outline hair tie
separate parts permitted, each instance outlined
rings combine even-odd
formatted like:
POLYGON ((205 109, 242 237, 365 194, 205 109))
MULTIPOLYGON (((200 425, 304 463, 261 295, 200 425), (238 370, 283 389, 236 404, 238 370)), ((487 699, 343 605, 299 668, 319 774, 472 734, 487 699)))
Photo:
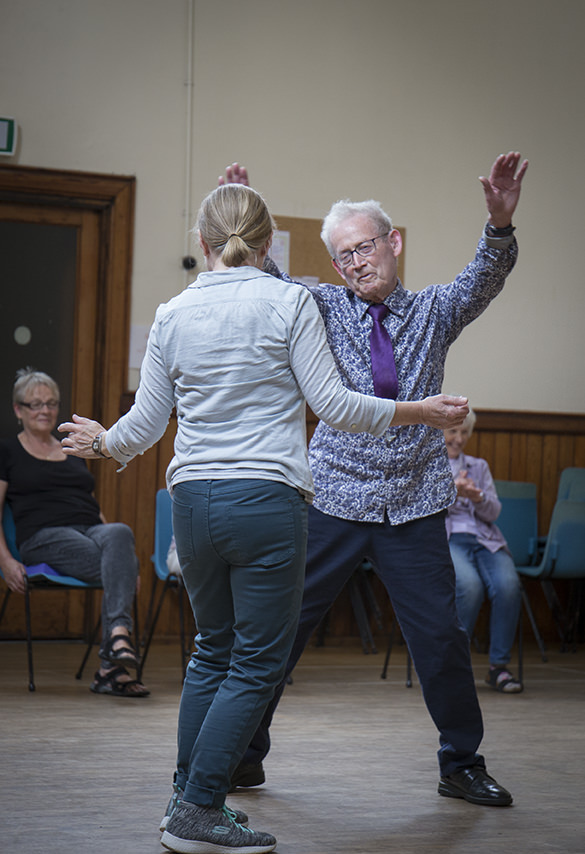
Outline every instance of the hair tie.
POLYGON ((228 240, 232 238, 230 237, 239 237, 239 235, 235 233, 231 233, 228 237, 228 240))

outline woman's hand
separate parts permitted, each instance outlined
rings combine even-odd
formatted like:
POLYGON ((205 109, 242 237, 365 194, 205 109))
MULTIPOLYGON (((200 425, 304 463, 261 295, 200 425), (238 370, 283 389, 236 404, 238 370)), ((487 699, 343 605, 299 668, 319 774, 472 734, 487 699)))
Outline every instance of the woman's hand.
POLYGON ((469 476, 466 470, 460 471, 455 479, 455 483, 457 490, 458 497, 466 498, 477 504, 483 502, 483 492, 478 488, 473 480, 469 476))
MULTIPOLYGON (((92 444, 95 437, 107 430, 100 423, 74 414, 71 422, 64 422, 57 427, 58 431, 69 434, 61 440, 63 451, 67 454, 84 458, 97 459, 101 457, 93 451, 92 444)), ((107 453, 106 447, 103 447, 103 452, 107 453)))
POLYGON ((468 399, 465 397, 440 394, 425 398, 421 403, 423 410, 423 416, 420 423, 441 429, 445 429, 461 425, 469 412, 468 399))
POLYGON ((391 423, 392 426, 405 426, 417 424, 422 424, 440 429, 445 429, 461 425, 469 411, 468 398, 441 394, 425 398, 421 401, 397 401, 395 413, 391 423))
POLYGON ((13 558, 10 562, 6 562, 2 569, 3 576, 10 590, 17 593, 24 594, 26 590, 26 579, 27 577, 25 568, 23 564, 13 558))

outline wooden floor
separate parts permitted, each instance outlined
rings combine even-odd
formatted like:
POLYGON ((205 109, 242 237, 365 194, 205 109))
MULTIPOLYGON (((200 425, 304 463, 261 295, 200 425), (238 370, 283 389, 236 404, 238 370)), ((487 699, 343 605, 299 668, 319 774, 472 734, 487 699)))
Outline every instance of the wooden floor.
MULTIPOLYGON (((474 667, 487 730, 483 745, 490 772, 514 794, 512 808, 482 808, 437 795, 436 733, 424 706, 419 687, 405 688, 405 649, 394 650, 388 680, 381 680, 382 654, 364 656, 359 646, 349 642, 306 651, 273 724, 273 748, 265 764, 267 784, 229 797, 228 802, 249 813, 251 827, 272 832, 278 839, 277 854, 432 854, 583 854, 585 847, 585 648, 564 655, 553 649, 546 664, 530 648, 525 655, 525 693, 515 696, 497 695, 484 684, 486 657, 474 653, 474 667)), ((168 799, 175 755, 175 728, 180 685, 177 644, 153 646, 145 679, 153 694, 146 700, 126 700, 93 695, 88 690, 91 669, 80 683, 72 678, 84 650, 78 644, 42 643, 35 644, 37 692, 28 693, 23 644, 3 642, 0 646, 0 851, 10 854, 162 854, 157 827, 168 799)))

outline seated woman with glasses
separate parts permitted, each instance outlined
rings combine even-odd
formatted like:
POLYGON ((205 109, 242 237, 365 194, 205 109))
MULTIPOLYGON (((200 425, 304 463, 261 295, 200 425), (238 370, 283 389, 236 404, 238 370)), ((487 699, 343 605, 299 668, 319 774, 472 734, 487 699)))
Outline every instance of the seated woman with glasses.
MULTIPOLYGON (((94 479, 83 460, 66 455, 52 432, 56 426, 60 396, 58 384, 45 373, 26 368, 18 371, 13 390, 13 408, 22 428, 17 436, 0 442, 0 515, 7 499, 14 517, 17 543, 24 565, 46 563, 58 572, 88 582, 100 582, 103 587, 101 665, 90 688, 93 692, 125 697, 144 697, 150 693, 143 684, 132 677, 126 668, 137 668, 140 660, 130 640, 132 625, 131 613, 138 575, 138 566, 133 533, 129 527, 120 523, 107 524, 93 495, 94 479)), ((11 555, 0 526, 0 566, 8 586, 15 592, 25 593, 26 567, 11 555)))

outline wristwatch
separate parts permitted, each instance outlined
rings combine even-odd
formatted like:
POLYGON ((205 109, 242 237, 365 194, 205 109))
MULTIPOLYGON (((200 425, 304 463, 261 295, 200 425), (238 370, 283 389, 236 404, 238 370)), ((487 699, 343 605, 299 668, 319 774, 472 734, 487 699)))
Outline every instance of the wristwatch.
POLYGON ((107 457, 102 451, 101 446, 104 433, 102 432, 94 437, 92 444, 92 451, 97 455, 102 458, 106 459, 107 457))
POLYGON ((490 237, 494 238, 498 238, 511 237, 515 231, 515 227, 511 224, 505 227, 498 228, 490 223, 488 221, 485 226, 485 233, 490 237))

